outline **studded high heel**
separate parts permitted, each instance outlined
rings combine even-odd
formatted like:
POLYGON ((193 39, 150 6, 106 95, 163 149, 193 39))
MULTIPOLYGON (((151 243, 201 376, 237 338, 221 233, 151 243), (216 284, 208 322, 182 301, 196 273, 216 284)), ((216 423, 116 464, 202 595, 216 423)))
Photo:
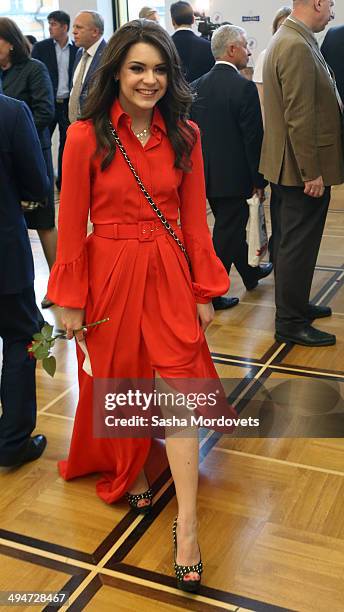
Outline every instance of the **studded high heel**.
POLYGON ((148 490, 142 493, 138 494, 134 494, 126 493, 126 497, 129 504, 131 508, 135 510, 139 514, 147 514, 151 511, 152 507, 153 493, 152 489, 149 488, 148 490), (142 500, 149 500, 150 503, 143 506, 138 506, 138 502, 142 500))
POLYGON ((194 593, 198 592, 200 587, 201 581, 201 576, 203 569, 202 559, 196 564, 188 566, 178 565, 176 561, 177 555, 177 536, 176 532, 177 526, 177 521, 178 517, 176 517, 174 521, 172 531, 173 535, 174 551, 174 569, 177 581, 177 588, 185 591, 194 593), (195 573, 199 574, 200 578, 199 580, 184 580, 185 576, 191 573, 195 573))

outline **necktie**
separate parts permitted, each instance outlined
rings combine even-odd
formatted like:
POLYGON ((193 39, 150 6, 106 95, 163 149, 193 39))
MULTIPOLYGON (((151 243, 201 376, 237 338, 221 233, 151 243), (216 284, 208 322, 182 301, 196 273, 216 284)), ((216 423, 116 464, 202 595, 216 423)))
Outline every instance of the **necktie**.
POLYGON ((319 48, 318 43, 316 40, 316 46, 319 58, 326 69, 332 84, 339 108, 340 108, 341 113, 343 113, 343 102, 339 93, 336 82, 334 73, 327 63, 319 48))
POLYGON ((326 66, 327 70, 332 82, 337 100, 341 113, 343 113, 344 106, 339 92, 337 86, 334 73, 330 67, 328 65, 324 59, 326 66))
POLYGON ((80 95, 82 90, 83 82, 83 78, 85 73, 86 63, 90 56, 87 51, 84 51, 82 57, 80 61, 80 67, 70 95, 68 111, 69 118, 70 124, 76 121, 80 112, 80 95))

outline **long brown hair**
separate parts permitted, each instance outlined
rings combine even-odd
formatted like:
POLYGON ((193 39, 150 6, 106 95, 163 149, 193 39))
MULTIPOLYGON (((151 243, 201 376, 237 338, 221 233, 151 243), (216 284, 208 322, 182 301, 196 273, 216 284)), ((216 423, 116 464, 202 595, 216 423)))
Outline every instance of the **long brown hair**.
POLYGON ((101 166, 103 170, 110 165, 116 151, 116 147, 110 132, 109 123, 110 110, 119 93, 119 83, 114 81, 114 77, 119 71, 131 46, 137 43, 142 42, 152 45, 159 50, 166 63, 168 84, 166 93, 157 103, 165 122, 169 139, 175 152, 175 166, 186 171, 191 170, 191 163, 190 156, 196 140, 196 133, 193 127, 187 121, 189 111, 192 101, 192 95, 188 85, 183 76, 177 51, 169 35, 159 24, 148 20, 135 20, 126 24, 116 31, 110 39, 103 53, 100 66, 96 73, 94 82, 86 102, 82 115, 82 119, 91 119, 94 125, 97 143, 97 152, 103 156, 101 166))
POLYGON ((17 25, 14 21, 8 18, 4 17, 0 17, 0 38, 4 39, 8 43, 12 45, 13 49, 10 53, 11 62, 13 65, 21 62, 28 58, 29 58, 30 52, 29 44, 28 43, 21 31, 17 25))

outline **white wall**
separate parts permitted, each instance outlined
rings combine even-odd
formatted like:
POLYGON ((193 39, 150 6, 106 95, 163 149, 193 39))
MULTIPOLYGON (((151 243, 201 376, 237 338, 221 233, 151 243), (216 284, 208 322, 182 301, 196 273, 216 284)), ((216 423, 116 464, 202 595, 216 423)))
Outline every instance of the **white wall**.
POLYGON ((73 0, 72 2, 69 0, 59 0, 59 8, 68 13, 71 17, 71 25, 76 14, 83 10, 96 10, 104 17, 105 29, 104 36, 106 40, 109 39, 113 32, 113 18, 111 0, 73 0))
MULTIPOLYGON (((282 5, 292 6, 291 0, 189 0, 196 10, 205 9, 206 14, 215 22, 229 21, 244 28, 247 31, 254 59, 260 51, 265 48, 271 36, 271 27, 274 15, 282 5), (255 17, 259 17, 259 21, 243 21, 243 17, 255 17)), ((66 0, 59 0, 59 7, 71 15, 72 22, 77 13, 83 9, 98 10, 104 18, 105 24, 105 38, 107 39, 111 36, 113 19, 112 14, 111 0, 66 0)), ((128 4, 135 3, 135 12, 137 6, 149 5, 158 8, 163 4, 163 0, 128 0, 128 4)), ((338 0, 336 8, 336 19, 330 25, 344 23, 344 2, 338 0)), ((166 27, 169 32, 173 32, 170 16, 170 5, 175 0, 165 0, 166 27)), ((319 36, 320 41, 327 30, 319 36)))
MULTIPOLYGON (((271 27, 274 15, 281 6, 292 6, 291 0, 189 0, 195 10, 205 9, 206 15, 210 16, 212 21, 216 22, 229 21, 236 25, 242 27, 247 31, 254 59, 256 58, 260 51, 265 48, 271 36, 271 27), (259 17, 259 21, 243 21, 243 17, 259 17)), ((331 22, 330 25, 344 23, 344 2, 337 0, 335 21, 331 22)), ((173 30, 169 15, 166 19, 167 28, 170 32, 173 30)), ((166 0, 166 13, 169 13, 169 7, 174 0, 166 0)), ((318 37, 322 39, 326 31, 318 37)), ((154 0, 151 2, 154 6, 154 0)))

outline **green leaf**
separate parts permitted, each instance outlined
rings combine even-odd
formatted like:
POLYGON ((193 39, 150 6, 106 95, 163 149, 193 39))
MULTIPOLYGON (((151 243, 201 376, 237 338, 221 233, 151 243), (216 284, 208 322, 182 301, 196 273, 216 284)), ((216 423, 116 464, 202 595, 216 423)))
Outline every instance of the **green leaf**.
POLYGON ((56 360, 54 356, 51 356, 44 358, 42 362, 42 365, 45 371, 52 377, 54 376, 56 369, 56 360))
POLYGON ((38 346, 37 349, 34 350, 33 353, 36 359, 39 360, 43 359, 49 356, 49 350, 47 347, 43 346, 38 346))
POLYGON ((34 354, 35 354, 37 350, 41 347, 41 343, 39 342, 34 342, 31 344, 30 351, 34 354))
POLYGON ((43 337, 42 333, 37 333, 33 335, 33 339, 38 342, 42 340, 43 338, 43 337))
POLYGON ((53 326, 47 323, 46 322, 41 330, 41 333, 45 339, 47 339, 51 338, 53 330, 53 326))

